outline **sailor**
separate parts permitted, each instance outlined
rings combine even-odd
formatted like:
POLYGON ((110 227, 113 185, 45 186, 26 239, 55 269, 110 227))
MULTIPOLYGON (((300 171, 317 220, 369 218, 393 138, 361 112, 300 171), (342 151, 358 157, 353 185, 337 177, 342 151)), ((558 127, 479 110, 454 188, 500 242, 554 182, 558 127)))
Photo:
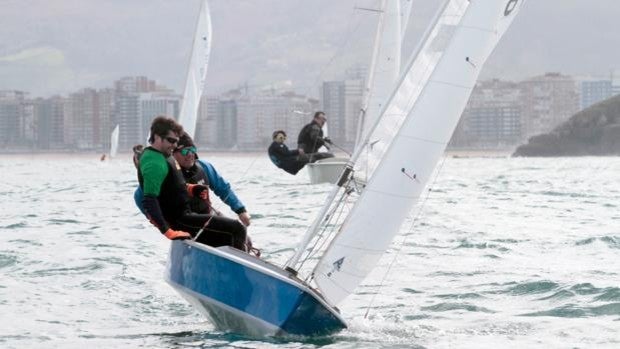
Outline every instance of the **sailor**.
MULTIPOLYGON (((198 159, 197 149, 191 137, 184 131, 180 138, 177 146, 173 153, 174 158, 180 166, 186 183, 205 185, 237 214, 240 221, 246 226, 250 226, 250 217, 244 205, 239 199, 227 181, 220 175, 212 164, 202 159, 198 159)), ((190 208, 192 212, 208 214, 221 215, 222 214, 211 205, 209 191, 207 191, 206 200, 199 197, 190 198, 190 208)), ((142 192, 140 186, 136 190, 136 205, 142 210, 141 203, 142 192)))
POLYGON ((272 137, 273 141, 268 150, 269 157, 276 166, 291 174, 295 175, 309 162, 309 158, 305 154, 303 149, 298 149, 290 150, 284 143, 287 137, 285 131, 281 130, 273 131, 272 137))
POLYGON ((324 138, 322 128, 327 120, 325 113, 321 111, 317 111, 314 116, 311 122, 303 127, 298 136, 298 149, 302 149, 309 157, 310 162, 314 162, 321 159, 333 157, 335 156, 331 153, 327 152, 318 152, 320 148, 324 146, 329 149, 329 145, 332 141, 328 138, 324 138))
POLYGON ((239 221, 211 214, 191 212, 191 198, 208 199, 208 186, 201 184, 186 184, 181 167, 172 155, 177 148, 179 138, 183 133, 182 127, 173 119, 160 116, 153 120, 151 127, 150 146, 145 149, 140 157, 138 175, 141 189, 135 193, 134 198, 149 220, 169 239, 186 239, 196 235, 198 231, 202 231, 199 241, 214 246, 230 245, 241 250, 247 250, 245 226, 239 221))

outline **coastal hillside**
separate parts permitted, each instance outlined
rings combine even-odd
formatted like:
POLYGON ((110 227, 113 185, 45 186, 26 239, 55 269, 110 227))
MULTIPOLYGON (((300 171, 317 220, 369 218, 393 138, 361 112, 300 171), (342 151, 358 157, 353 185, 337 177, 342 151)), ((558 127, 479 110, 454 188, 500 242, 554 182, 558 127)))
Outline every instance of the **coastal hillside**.
POLYGON ((556 156, 577 156, 620 155, 620 94, 596 104, 574 115, 568 120, 549 133, 535 136, 530 138, 527 144, 522 145, 516 149, 513 156, 551 157, 556 156))

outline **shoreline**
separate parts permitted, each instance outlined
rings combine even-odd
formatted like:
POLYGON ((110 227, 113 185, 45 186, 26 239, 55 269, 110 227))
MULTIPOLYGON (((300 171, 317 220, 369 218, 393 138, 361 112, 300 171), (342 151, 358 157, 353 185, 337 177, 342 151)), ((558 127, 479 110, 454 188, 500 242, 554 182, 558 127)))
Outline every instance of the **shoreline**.
MULTIPOLYGON (((38 151, 34 152, 18 151, 13 152, 0 152, 0 158, 47 158, 73 157, 82 158, 94 158, 99 159, 104 152, 84 151, 38 151)), ((447 150, 444 155, 455 158, 495 158, 510 157, 513 151, 495 150, 447 150)), ((224 156, 247 157, 254 157, 264 155, 267 157, 267 151, 233 151, 211 150, 199 150, 199 154, 206 157, 211 156, 223 157, 224 156)), ((116 158, 131 158, 134 152, 126 151, 117 153, 116 158)), ((343 152, 335 152, 336 157, 349 157, 343 152)), ((110 156, 106 152, 106 157, 110 156)))

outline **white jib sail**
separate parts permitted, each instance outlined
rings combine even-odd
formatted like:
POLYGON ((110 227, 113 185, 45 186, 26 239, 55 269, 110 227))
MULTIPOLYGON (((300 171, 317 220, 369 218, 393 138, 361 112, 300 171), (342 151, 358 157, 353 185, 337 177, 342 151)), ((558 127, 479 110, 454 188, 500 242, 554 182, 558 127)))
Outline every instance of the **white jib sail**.
POLYGON ((119 125, 117 124, 111 134, 110 149, 110 158, 112 158, 116 156, 117 155, 119 139, 119 125))
POLYGON ((372 270, 397 233, 413 206, 418 200, 446 146, 456 126, 484 63, 510 24, 520 8, 523 0, 449 0, 419 53, 408 65, 371 135, 369 144, 374 144, 366 150, 378 165, 364 190, 325 253, 313 271, 314 280, 325 297, 333 304, 337 304, 350 294, 372 270))
POLYGON ((401 60, 401 25, 400 0, 388 0, 385 4, 383 23, 379 27, 380 33, 377 57, 375 61, 371 63, 375 66, 370 68, 373 73, 371 84, 368 92, 368 102, 365 114, 362 120, 361 134, 358 137, 357 147, 360 139, 365 139, 371 129, 375 124, 383 107, 387 101, 399 76, 401 60))
MULTIPOLYGON (((402 14, 400 10, 400 0, 387 0, 383 5, 384 16, 378 27, 379 33, 375 43, 377 52, 371 63, 371 67, 369 75, 368 94, 365 106, 365 112, 361 113, 357 133, 355 148, 364 146, 363 140, 365 140, 377 121, 383 108, 387 102, 400 75, 401 55, 401 22, 402 14)), ((358 178, 366 180, 367 176, 366 168, 367 164, 366 153, 363 153, 357 163, 358 178)))
POLYGON ((186 132, 193 138, 195 133, 197 120, 197 115, 201 97, 203 92, 209 59, 212 40, 212 33, 210 11, 206 0, 202 0, 202 2, 195 33, 190 60, 183 97, 182 105, 180 111, 178 121, 183 127, 186 132))

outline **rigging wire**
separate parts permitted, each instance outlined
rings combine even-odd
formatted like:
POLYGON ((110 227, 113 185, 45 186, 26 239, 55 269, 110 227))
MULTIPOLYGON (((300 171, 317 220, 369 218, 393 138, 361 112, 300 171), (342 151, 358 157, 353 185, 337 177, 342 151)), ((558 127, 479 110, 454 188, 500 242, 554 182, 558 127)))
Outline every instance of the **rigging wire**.
POLYGON ((327 239, 333 232, 335 227, 332 226, 330 231, 326 237, 324 234, 327 230, 328 227, 332 221, 334 217, 334 213, 338 209, 340 205, 343 200, 344 193, 339 200, 333 206, 331 210, 327 215, 328 219, 324 224, 323 228, 319 234, 317 234, 315 242, 313 247, 311 247, 307 253, 307 257, 303 258, 297 270, 301 269, 304 263, 312 257, 317 245, 321 239, 327 239))
MULTIPOLYGON (((340 220, 344 213, 347 204, 346 199, 348 195, 346 191, 343 194, 340 202, 343 202, 343 204, 339 206, 341 208, 338 213, 334 220, 335 222, 331 227, 330 231, 327 235, 323 237, 323 231, 319 236, 315 244, 312 248, 306 259, 302 261, 301 265, 316 255, 320 251, 324 250, 325 246, 328 241, 334 241, 330 237, 337 234, 337 227, 339 224, 340 220), (321 244, 317 247, 320 238, 322 240, 321 244)), ((313 272, 304 280, 307 282, 313 278, 313 272)), ((326 230, 329 224, 328 222, 325 226, 324 230, 326 230)), ((335 217, 331 216, 330 221, 335 217)), ((334 208, 339 208, 337 206, 334 208)))

